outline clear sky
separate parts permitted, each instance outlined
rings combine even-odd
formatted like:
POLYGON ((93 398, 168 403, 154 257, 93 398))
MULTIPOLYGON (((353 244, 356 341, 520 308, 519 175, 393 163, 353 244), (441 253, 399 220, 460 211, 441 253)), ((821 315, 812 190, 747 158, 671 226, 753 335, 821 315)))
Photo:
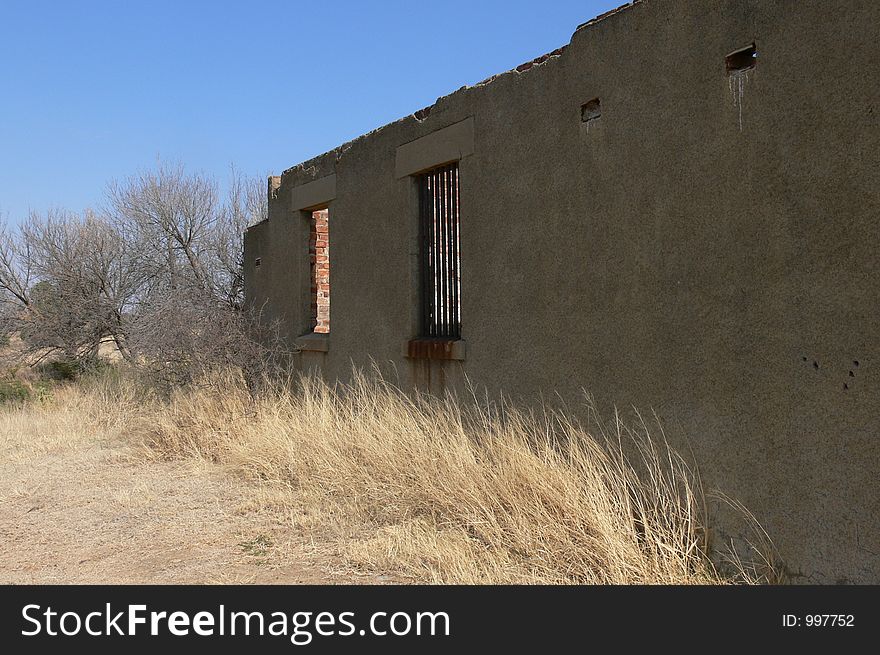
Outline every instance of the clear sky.
POLYGON ((158 159, 184 163, 187 168, 225 177, 231 164, 247 174, 273 174, 434 102, 437 97, 506 70, 567 43, 577 25, 619 4, 622 0, 479 1, 473 0, 360 2, 333 0, 255 2, 215 0, 78 1, 0 0, 0 212, 14 221, 54 206, 78 210, 99 204, 107 181, 153 165, 158 159))

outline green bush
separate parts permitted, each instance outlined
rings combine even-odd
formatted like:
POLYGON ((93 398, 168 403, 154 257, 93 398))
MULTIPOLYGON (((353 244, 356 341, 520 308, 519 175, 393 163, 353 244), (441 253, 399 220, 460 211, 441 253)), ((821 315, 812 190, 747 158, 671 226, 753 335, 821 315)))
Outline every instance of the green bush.
POLYGON ((49 361, 42 364, 38 367, 38 371, 41 376, 50 380, 63 381, 69 381, 76 380, 87 374, 91 375, 103 373, 111 364, 98 357, 92 358, 80 359, 61 359, 49 361))
POLYGON ((41 372, 51 379, 64 380, 72 380, 79 376, 78 364, 74 361, 68 360, 57 360, 46 363, 41 372))
POLYGON ((16 379, 0 379, 0 404, 4 404, 23 403, 31 399, 31 391, 24 383, 16 379))

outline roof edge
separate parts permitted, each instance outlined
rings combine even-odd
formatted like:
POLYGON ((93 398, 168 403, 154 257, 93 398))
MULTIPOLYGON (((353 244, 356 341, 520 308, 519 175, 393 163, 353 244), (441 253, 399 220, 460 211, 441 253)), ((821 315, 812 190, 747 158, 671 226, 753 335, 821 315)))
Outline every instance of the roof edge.
POLYGON ((575 29, 575 33, 583 29, 591 26, 617 14, 626 11, 643 2, 643 0, 631 0, 631 1, 601 14, 580 25, 575 29))
MULTIPOLYGON (((458 89, 438 98, 433 104, 415 111, 389 123, 378 127, 325 152, 294 165, 283 171, 282 175, 288 175, 298 171, 305 171, 311 169, 316 172, 318 162, 329 156, 334 156, 337 162, 344 153, 357 142, 387 128, 407 120, 414 119, 420 123, 428 117, 435 106, 443 99, 462 91, 474 89, 486 86, 500 78, 512 74, 520 74, 558 58, 564 54, 570 44, 569 43, 508 70, 495 74, 476 84, 463 86, 458 89)), ((622 12, 627 11, 645 0, 632 0, 622 5, 605 12, 579 25, 574 31, 572 37, 583 29, 590 27, 622 12)))

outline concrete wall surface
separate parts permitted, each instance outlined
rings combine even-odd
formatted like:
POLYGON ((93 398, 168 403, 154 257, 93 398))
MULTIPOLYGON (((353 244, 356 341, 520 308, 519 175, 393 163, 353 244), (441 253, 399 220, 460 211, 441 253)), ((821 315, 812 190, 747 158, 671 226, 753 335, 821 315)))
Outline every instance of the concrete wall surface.
POLYGON ((329 206, 332 274, 332 329, 325 347, 302 352, 301 365, 342 380, 372 359, 394 368, 402 384, 458 390, 466 377, 477 386, 532 404, 555 395, 576 405, 586 389, 605 412, 614 406, 656 410, 675 445, 693 452, 707 487, 723 490, 749 507, 774 539, 796 580, 817 583, 880 582, 880 133, 880 59, 877 46, 880 4, 874 0, 641 0, 579 27, 561 51, 438 99, 437 103, 270 179, 270 218, 246 233, 247 298, 283 324, 291 343, 309 331, 309 210, 329 206), (460 173, 463 359, 444 361, 406 358, 406 343, 418 334, 418 195, 413 172, 457 159, 460 173), (752 70, 729 74, 725 56, 753 44, 757 52, 752 70))

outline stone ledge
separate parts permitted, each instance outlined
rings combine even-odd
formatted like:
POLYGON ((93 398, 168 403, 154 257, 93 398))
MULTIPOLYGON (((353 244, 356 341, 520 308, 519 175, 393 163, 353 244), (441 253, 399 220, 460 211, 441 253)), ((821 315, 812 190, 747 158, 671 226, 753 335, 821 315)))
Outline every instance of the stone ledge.
POLYGON ((404 356, 411 359, 454 360, 461 361, 465 360, 466 344, 464 340, 458 340, 438 338, 417 338, 405 342, 404 356))
POLYGON ((336 174, 332 174, 295 187, 291 191, 291 211, 306 210, 313 207, 318 207, 328 203, 336 198, 336 174))
POLYGON ((474 153, 474 120, 472 116, 402 145, 396 149, 395 160, 395 178, 399 179, 419 173, 425 170, 457 161, 474 153))
POLYGON ((321 333, 309 333, 298 337, 293 344, 301 351, 312 352, 328 352, 329 348, 329 334, 321 333))

